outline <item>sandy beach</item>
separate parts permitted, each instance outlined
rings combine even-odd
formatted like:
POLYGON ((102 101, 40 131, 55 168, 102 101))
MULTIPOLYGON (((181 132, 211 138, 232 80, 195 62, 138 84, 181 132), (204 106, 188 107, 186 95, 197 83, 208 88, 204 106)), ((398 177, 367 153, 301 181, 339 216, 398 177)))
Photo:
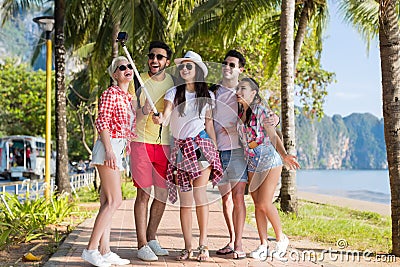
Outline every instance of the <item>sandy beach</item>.
POLYGON ((348 198, 319 194, 307 192, 303 192, 299 191, 298 194, 298 198, 304 200, 322 204, 326 204, 338 206, 363 211, 369 211, 377 213, 382 215, 389 216, 391 215, 391 208, 389 204, 383 204, 372 202, 352 199, 348 198))

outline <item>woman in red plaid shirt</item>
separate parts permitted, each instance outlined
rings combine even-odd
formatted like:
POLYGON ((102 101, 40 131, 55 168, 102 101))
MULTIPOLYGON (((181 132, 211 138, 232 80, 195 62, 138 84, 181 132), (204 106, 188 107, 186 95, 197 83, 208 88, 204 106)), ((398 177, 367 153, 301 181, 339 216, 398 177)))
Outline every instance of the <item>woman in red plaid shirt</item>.
POLYGON ((132 98, 128 91, 129 82, 133 79, 133 67, 125 57, 121 56, 113 59, 112 64, 108 67, 108 71, 113 81, 113 85, 103 92, 100 98, 98 117, 96 120, 96 127, 100 137, 96 142, 93 149, 92 157, 92 165, 96 166, 100 176, 101 186, 100 200, 101 204, 87 248, 82 252, 82 258, 86 261, 96 266, 126 265, 131 262, 126 259, 122 259, 115 253, 110 251, 110 230, 111 220, 114 213, 122 203, 121 183, 120 176, 124 168, 122 163, 125 149, 127 142, 135 137, 135 109, 132 108, 132 98))
POLYGON ((196 212, 200 233, 197 261, 206 261, 209 257, 207 233, 209 210, 206 188, 211 174, 213 178, 212 182, 215 186, 222 177, 222 169, 218 153, 215 146, 216 138, 213 124, 212 109, 215 98, 213 93, 209 91, 205 81, 208 71, 199 54, 189 50, 183 58, 174 59, 179 73, 176 87, 171 88, 165 95, 165 104, 164 113, 158 118, 153 116, 154 123, 161 123, 170 118, 170 129, 174 138, 174 145, 171 152, 170 162, 167 172, 167 183, 169 190, 169 200, 174 203, 177 199, 177 190, 179 194, 181 226, 184 238, 185 246, 176 260, 188 260, 192 254, 192 206, 194 201, 196 206, 196 212))
POLYGON ((256 222, 261 244, 255 250, 250 253, 250 257, 263 260, 270 254, 267 241, 268 239, 267 228, 269 220, 274 230, 277 242, 275 252, 271 255, 279 258, 285 255, 289 240, 283 233, 278 211, 272 202, 274 193, 281 174, 283 161, 289 169, 296 169, 301 168, 294 155, 287 154, 282 142, 275 129, 268 121, 270 110, 267 106, 262 104, 262 100, 259 94, 259 87, 256 81, 251 78, 243 78, 238 85, 237 90, 237 97, 240 104, 239 116, 242 122, 239 126, 239 135, 243 145, 248 162, 249 191, 254 202, 256 222))

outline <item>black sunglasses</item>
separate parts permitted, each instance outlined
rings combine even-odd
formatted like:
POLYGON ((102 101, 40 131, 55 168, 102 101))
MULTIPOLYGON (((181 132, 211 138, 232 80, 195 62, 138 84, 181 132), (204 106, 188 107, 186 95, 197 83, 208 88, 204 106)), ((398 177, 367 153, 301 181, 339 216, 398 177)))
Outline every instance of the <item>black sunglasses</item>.
POLYGON ((236 68, 236 65, 235 64, 231 62, 231 63, 226 62, 228 61, 224 61, 223 60, 222 65, 227 66, 229 66, 231 68, 236 68))
POLYGON ((184 64, 177 65, 179 66, 177 67, 180 72, 182 70, 186 67, 187 70, 192 70, 193 66, 192 64, 188 63, 184 64))
POLYGON ((157 60, 162 60, 163 58, 167 58, 168 60, 168 57, 161 54, 148 53, 150 54, 147 55, 150 60, 154 60, 152 59, 157 58, 157 60))
POLYGON ((128 67, 131 71, 133 68, 131 64, 126 64, 128 65, 121 65, 116 68, 114 72, 114 74, 117 70, 118 69, 121 71, 125 71, 128 67))

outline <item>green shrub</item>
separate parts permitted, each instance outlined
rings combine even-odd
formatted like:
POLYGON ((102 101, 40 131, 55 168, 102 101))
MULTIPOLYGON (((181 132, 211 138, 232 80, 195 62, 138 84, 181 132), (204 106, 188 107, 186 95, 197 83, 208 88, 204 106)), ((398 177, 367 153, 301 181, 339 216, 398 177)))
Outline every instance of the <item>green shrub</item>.
POLYGON ((64 221, 73 211, 74 205, 70 203, 67 195, 57 196, 53 195, 49 202, 43 197, 32 200, 28 200, 21 202, 16 195, 11 195, 6 192, 5 198, 8 208, 3 201, 0 205, 0 209, 4 211, 0 216, 0 249, 1 249, 10 244, 25 243, 39 238, 46 235, 53 235, 53 232, 46 231, 46 226, 53 224, 58 224, 64 221))

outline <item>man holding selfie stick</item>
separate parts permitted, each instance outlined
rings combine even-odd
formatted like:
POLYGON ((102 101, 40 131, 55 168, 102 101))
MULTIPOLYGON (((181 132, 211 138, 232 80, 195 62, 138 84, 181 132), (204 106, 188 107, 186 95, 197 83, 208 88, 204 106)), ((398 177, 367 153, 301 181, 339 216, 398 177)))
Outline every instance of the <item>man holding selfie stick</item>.
POLYGON ((136 88, 132 85, 129 90, 132 95, 136 96, 138 101, 137 110, 136 132, 138 136, 131 144, 130 168, 134 184, 137 188, 137 195, 134 206, 134 212, 137 238, 138 242, 138 250, 137 257, 144 261, 157 261, 159 256, 166 256, 169 254, 167 250, 162 248, 156 239, 156 233, 164 212, 168 193, 166 183, 166 173, 170 149, 169 144, 169 131, 168 126, 164 126, 160 134, 160 126, 153 123, 151 113, 163 112, 164 108, 164 97, 167 90, 174 86, 174 82, 173 77, 165 72, 165 68, 169 66, 172 52, 168 45, 159 41, 154 41, 150 43, 147 58, 148 72, 141 74, 141 78, 144 82, 144 87, 136 88), (154 198, 150 207, 150 215, 148 211, 149 202, 152 191, 152 186, 154 189, 154 198))

